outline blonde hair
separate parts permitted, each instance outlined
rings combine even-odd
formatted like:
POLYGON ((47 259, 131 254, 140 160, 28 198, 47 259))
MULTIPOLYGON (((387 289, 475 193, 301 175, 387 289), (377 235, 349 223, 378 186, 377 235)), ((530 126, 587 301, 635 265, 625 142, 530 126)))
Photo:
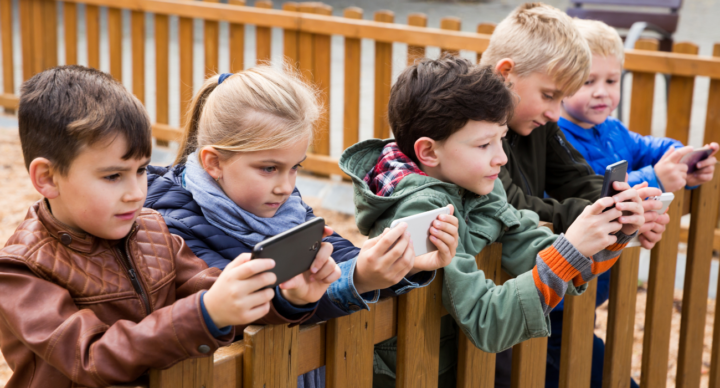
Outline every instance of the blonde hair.
POLYGON ((586 40, 592 53, 604 57, 615 56, 622 65, 624 59, 624 48, 622 40, 618 32, 613 28, 601 21, 591 20, 586 20, 574 18, 573 22, 583 38, 586 40))
POLYGON ((312 142, 314 127, 321 113, 316 90, 302 81, 295 71, 286 65, 284 72, 276 70, 266 64, 230 75, 219 85, 219 74, 206 80, 193 99, 190 110, 186 114, 183 136, 175 164, 184 163, 189 155, 197 149, 207 146, 211 146, 226 155, 235 152, 248 152, 284 148, 296 143, 301 139, 308 139, 312 142))
POLYGON ((480 64, 494 66, 504 58, 511 58, 515 63, 514 72, 521 77, 537 72, 549 74, 561 90, 567 95, 573 94, 582 86, 590 71, 592 56, 587 42, 583 39, 569 16, 557 8, 541 3, 527 3, 518 7, 508 16, 498 24, 492 35, 487 49, 482 55, 480 64))

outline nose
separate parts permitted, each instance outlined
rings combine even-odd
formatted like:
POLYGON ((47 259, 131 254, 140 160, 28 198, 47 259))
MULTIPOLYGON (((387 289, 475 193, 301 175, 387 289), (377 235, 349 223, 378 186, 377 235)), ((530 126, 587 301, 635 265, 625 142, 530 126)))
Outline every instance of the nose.
POLYGON ((276 195, 287 195, 291 194, 294 188, 295 180, 288 174, 284 174, 280 180, 273 190, 276 195))
POLYGON ((508 160, 507 156, 502 148, 500 148, 498 153, 492 158, 491 162, 493 166, 502 166, 506 164, 507 164, 508 160))
POLYGON ((127 190, 122 199, 125 202, 137 202, 144 201, 146 193, 147 187, 147 181, 146 175, 142 177, 138 177, 138 179, 128 179, 128 185, 127 190))
POLYGON ((607 89, 604 83, 600 83, 595 89, 593 92, 593 96, 597 98, 607 97, 608 93, 607 89))
POLYGON ((544 115, 548 120, 553 122, 557 122, 559 119, 561 108, 561 100, 558 99, 558 101, 553 103, 545 110, 544 115))

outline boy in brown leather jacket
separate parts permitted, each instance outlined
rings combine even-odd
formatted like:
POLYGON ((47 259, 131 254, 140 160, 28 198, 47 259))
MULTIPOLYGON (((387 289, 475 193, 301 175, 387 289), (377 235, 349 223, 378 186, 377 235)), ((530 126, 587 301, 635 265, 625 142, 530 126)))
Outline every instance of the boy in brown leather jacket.
MULTIPOLYGON (((265 287, 275 282, 275 275, 266 271, 275 265, 271 259, 249 261, 249 254, 241 255, 222 272, 197 258, 179 237, 170 234, 159 212, 142 208, 147 190, 145 167, 149 164, 152 143, 150 121, 142 105, 119 83, 103 72, 78 66, 63 66, 44 71, 22 84, 19 112, 19 129, 24 158, 33 186, 45 197, 30 207, 25 219, 0 252, 0 347, 13 373, 6 387, 98 387, 134 380, 151 368, 167 368, 187 358, 208 356, 220 346, 229 344, 236 334, 234 326, 261 323, 299 323, 313 314, 286 318, 272 306, 274 291, 265 287)), ((330 255, 332 247, 324 246, 315 258, 314 286, 327 288, 338 270, 330 255)))

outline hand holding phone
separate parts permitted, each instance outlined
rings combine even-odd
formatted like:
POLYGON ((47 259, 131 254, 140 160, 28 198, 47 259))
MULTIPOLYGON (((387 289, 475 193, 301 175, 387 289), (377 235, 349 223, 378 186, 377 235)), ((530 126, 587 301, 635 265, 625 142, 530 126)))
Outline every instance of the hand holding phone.
POLYGON ((416 256, 419 256, 431 252, 436 251, 437 247, 432 242, 430 238, 430 228, 439 215, 451 213, 451 207, 445 207, 437 209, 394 220, 389 227, 393 228, 404 221, 408 226, 407 231, 410 233, 414 251, 416 256))
POLYGON ((691 174, 698 170, 697 165, 700 162, 708 158, 714 151, 711 147, 703 147, 688 154, 681 158, 680 163, 686 164, 688 167, 687 174, 691 174))

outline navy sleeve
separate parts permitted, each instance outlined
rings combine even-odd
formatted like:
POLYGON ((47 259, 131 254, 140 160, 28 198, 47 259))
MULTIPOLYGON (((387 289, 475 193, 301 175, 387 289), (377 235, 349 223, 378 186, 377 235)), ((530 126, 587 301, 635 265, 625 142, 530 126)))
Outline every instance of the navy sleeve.
POLYGON ((214 322, 209 315, 209 314, 204 303, 204 296, 207 291, 202 291, 200 298, 200 304, 203 317, 206 325, 210 333, 214 338, 218 338, 225 335, 229 334, 232 329, 231 325, 226 326, 222 328, 218 328, 214 322))

